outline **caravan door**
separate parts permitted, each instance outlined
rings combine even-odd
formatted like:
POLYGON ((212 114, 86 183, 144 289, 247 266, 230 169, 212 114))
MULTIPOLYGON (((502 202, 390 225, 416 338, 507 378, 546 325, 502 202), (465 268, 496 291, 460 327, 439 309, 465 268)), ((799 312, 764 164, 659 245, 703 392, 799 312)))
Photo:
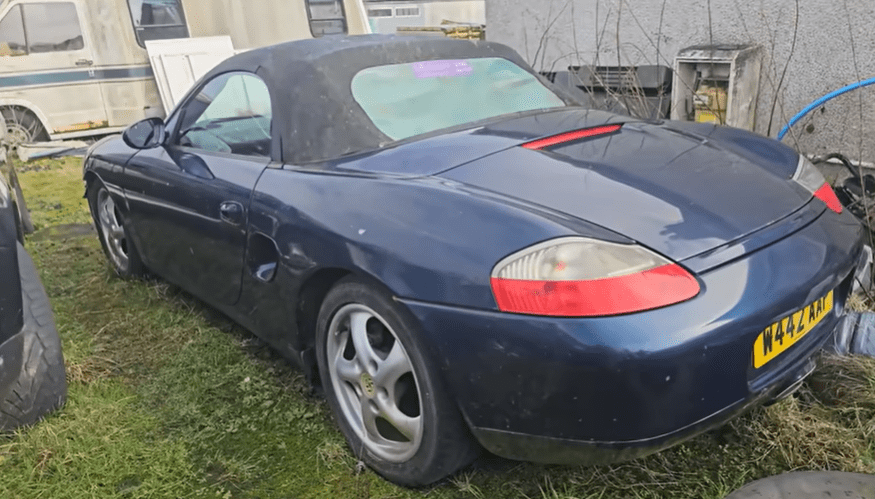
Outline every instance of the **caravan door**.
POLYGON ((93 50, 87 23, 88 15, 81 0, 13 0, 0 13, 0 108, 13 108, 16 116, 26 115, 25 109, 34 114, 52 135, 83 132, 107 126, 107 119, 99 82, 101 75, 94 68, 93 50))

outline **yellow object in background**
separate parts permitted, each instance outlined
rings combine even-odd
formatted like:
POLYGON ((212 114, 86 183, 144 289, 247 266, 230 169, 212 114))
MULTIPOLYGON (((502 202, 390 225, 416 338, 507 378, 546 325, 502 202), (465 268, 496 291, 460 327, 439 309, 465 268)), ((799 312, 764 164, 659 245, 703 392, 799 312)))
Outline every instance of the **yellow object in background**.
POLYGON ((450 38, 480 40, 485 40, 485 26, 472 23, 459 23, 447 20, 443 20, 440 26, 400 26, 396 28, 396 34, 403 35, 442 35, 450 38))
POLYGON ((726 120, 727 98, 727 89, 721 85, 717 85, 701 84, 697 89, 693 97, 695 109, 695 122, 711 122, 721 124, 725 124, 726 120))

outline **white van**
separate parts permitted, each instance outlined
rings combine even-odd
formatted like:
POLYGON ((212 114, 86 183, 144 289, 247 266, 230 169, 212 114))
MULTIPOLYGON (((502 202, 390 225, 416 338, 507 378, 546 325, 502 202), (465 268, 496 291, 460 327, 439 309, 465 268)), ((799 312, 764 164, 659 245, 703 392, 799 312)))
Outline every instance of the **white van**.
POLYGON ((163 109, 145 47, 146 40, 229 35, 235 48, 242 49, 331 34, 364 34, 370 31, 362 0, 0 0, 0 113, 6 124, 7 132, 5 140, 7 144, 49 139, 53 140, 111 133, 146 117, 163 116, 163 109))

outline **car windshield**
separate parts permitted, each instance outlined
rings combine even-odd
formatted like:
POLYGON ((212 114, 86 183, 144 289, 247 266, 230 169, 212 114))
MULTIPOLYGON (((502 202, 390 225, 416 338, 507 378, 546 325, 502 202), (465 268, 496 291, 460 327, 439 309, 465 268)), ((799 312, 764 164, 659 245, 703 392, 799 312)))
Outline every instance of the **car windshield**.
POLYGON ((453 60, 438 60, 370 67, 359 71, 351 81, 352 96, 380 131, 395 141, 441 129, 478 121, 506 114, 565 106, 564 102, 530 73, 508 60, 501 58, 477 58, 453 60))

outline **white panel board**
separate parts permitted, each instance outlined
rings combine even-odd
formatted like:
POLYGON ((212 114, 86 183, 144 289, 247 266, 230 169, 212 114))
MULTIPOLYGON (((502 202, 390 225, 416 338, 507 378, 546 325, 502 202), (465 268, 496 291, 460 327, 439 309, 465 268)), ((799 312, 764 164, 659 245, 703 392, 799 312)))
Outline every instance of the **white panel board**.
POLYGON ((218 64, 235 53, 230 36, 208 37, 146 41, 146 48, 166 115, 169 115, 171 111, 198 79, 218 64))

